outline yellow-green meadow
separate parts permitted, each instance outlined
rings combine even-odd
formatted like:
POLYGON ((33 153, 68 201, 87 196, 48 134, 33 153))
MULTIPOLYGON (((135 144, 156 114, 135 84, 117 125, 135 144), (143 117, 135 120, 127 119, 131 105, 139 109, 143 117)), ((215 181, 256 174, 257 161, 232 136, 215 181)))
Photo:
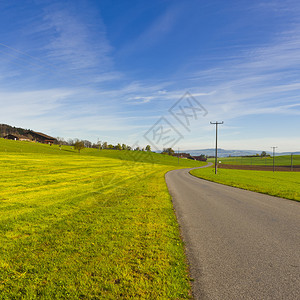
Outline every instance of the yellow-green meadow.
POLYGON ((0 294, 2 299, 52 299, 57 298, 80 299, 116 299, 120 298, 171 299, 189 298, 190 287, 183 247, 171 200, 164 179, 164 174, 168 171, 176 168, 198 166, 202 163, 180 159, 179 166, 176 158, 144 152, 85 149, 80 155, 65 145, 61 151, 58 146, 40 145, 27 142, 7 141, 0 138, 0 294))

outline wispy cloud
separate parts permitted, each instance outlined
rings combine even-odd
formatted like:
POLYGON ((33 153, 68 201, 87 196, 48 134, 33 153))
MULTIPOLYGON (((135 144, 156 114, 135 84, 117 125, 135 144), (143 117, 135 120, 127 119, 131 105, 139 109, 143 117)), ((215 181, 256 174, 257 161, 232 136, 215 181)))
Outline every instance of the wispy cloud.
POLYGON ((294 110, 299 102, 299 98, 291 96, 296 92, 300 90, 300 80, 299 76, 300 62, 300 37, 293 32, 285 32, 279 37, 275 39, 272 45, 256 48, 247 51, 247 55, 243 54, 243 59, 236 58, 233 62, 221 64, 211 69, 195 72, 191 82, 199 82, 202 86, 208 82, 211 89, 216 91, 214 95, 210 98, 211 103, 225 104, 220 106, 224 113, 231 111, 229 117, 237 117, 239 113, 241 115, 264 113, 273 113, 298 114, 294 110))
MULTIPOLYGON (((42 5, 38 5, 31 7, 36 13, 34 18, 24 18, 22 21, 22 28, 18 28, 21 34, 16 43, 9 43, 4 41, 0 41, 0 51, 1 67, 5 70, 6 78, 11 74, 9 79, 21 77, 24 82, 32 81, 41 83, 43 78, 46 85, 52 83, 52 86, 65 84, 78 85, 96 84, 120 79, 123 75, 115 70, 112 54, 112 48, 106 36, 106 28, 101 18, 100 11, 90 4, 81 9, 82 3, 51 1, 42 5)), ((31 14, 27 10, 26 4, 24 4, 24 14, 31 14)))
POLYGON ((171 33, 177 21, 180 16, 181 8, 182 10, 182 5, 174 5, 169 7, 166 11, 155 19, 141 34, 122 48, 120 52, 124 55, 128 55, 130 53, 142 50, 147 47, 151 47, 155 45, 161 41, 166 35, 171 33))
POLYGON ((96 33, 92 26, 89 26, 85 19, 85 22, 81 21, 78 15, 72 14, 71 10, 64 7, 61 5, 50 5, 45 9, 44 22, 44 31, 49 33, 49 43, 45 45, 45 49, 48 53, 48 57, 53 60, 58 61, 72 69, 80 69, 93 68, 101 66, 103 70, 111 67, 112 63, 110 55, 111 48, 105 34, 105 27, 101 20, 97 22, 99 28, 96 33))
POLYGON ((30 119, 43 116, 44 117, 50 116, 54 117, 57 110, 61 108, 63 101, 73 95, 73 92, 69 90, 55 89, 51 90, 40 90, 21 92, 6 92, 0 91, 0 99, 7 104, 1 103, 0 117, 2 121, 11 124, 15 124, 20 121, 23 124, 30 119))
POLYGON ((149 96, 133 96, 135 97, 130 97, 128 100, 130 104, 141 104, 148 103, 155 97, 149 96))

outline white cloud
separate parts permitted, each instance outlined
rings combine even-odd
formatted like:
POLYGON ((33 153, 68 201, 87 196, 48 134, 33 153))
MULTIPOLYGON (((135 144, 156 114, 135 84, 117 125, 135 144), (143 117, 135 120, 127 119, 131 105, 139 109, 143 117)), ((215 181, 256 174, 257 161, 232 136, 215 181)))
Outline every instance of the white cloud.
MULTIPOLYGON (((285 32, 270 45, 247 51, 245 56, 243 52, 241 59, 236 58, 235 60, 213 68, 197 72, 192 77, 192 82, 199 83, 202 87, 208 82, 210 89, 216 91, 209 98, 206 105, 210 113, 216 111, 215 106, 217 106, 219 111, 218 116, 226 115, 226 118, 234 118, 247 115, 264 114, 299 114, 298 105, 300 99, 294 95, 299 95, 300 89, 300 80, 299 76, 300 60, 300 40, 298 34, 285 32)), ((200 90, 195 85, 194 91, 200 90)))
POLYGON ((141 104, 148 103, 155 97, 151 96, 136 96, 128 98, 130 104, 141 104))
POLYGON ((106 39, 105 28, 103 23, 99 19, 97 24, 100 24, 100 28, 98 28, 97 35, 93 35, 94 29, 86 24, 89 24, 80 20, 76 15, 72 14, 70 9, 64 7, 53 5, 55 6, 49 6, 45 9, 44 24, 43 32, 51 32, 49 39, 49 43, 45 45, 45 49, 48 53, 48 57, 52 60, 65 64, 69 69, 77 69, 94 68, 97 66, 101 66, 103 70, 112 67, 112 61, 110 55, 111 47, 106 39))
POLYGON ((1 109, 0 112, 1 118, 4 119, 10 116, 17 120, 22 117, 30 118, 36 116, 38 116, 50 112, 60 108, 61 101, 71 96, 74 93, 71 91, 60 89, 54 89, 52 90, 41 90, 21 92, 0 92, 1 109))
POLYGON ((138 51, 146 47, 150 47, 158 43, 163 37, 171 32, 179 17, 182 8, 181 5, 173 5, 168 8, 165 12, 158 17, 135 39, 126 45, 120 50, 123 55, 133 52, 138 51))

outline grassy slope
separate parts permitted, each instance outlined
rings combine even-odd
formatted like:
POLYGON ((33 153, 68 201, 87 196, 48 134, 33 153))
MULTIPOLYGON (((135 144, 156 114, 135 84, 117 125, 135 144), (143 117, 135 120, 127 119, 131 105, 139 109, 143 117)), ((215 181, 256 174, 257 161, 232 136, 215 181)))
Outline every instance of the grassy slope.
MULTIPOLYGON (((218 161, 222 161, 220 162, 224 164, 245 165, 251 165, 272 166, 273 164, 273 158, 271 157, 267 157, 263 158, 259 157, 225 157, 223 158, 219 158, 218 161)), ((275 164, 278 166, 290 166, 291 164, 291 157, 290 155, 286 155, 284 156, 276 156, 275 159, 275 164)), ((300 165, 300 155, 294 155, 293 158, 293 165, 300 165)), ((214 158, 211 158, 207 160, 214 163, 214 158)))
MULTIPOLYGON (((0 139, 0 168, 1 172, 0 185, 0 294, 3 299, 22 298, 33 299, 37 298, 104 299, 132 298, 165 299, 174 299, 187 298, 190 290, 183 248, 171 201, 164 180, 164 172, 178 167, 176 158, 168 157, 159 154, 139 153, 120 151, 99 151, 85 148, 80 155, 65 146, 62 151, 56 146, 41 145, 0 139)), ((180 167, 187 167, 201 165, 194 161, 180 160, 180 167)))
POLYGON ((294 200, 300 201, 300 172, 279 172, 257 171, 241 170, 219 169, 217 175, 214 174, 214 168, 206 168, 204 169, 191 170, 191 174, 198 177, 208 180, 228 185, 253 191, 294 200))
MULTIPOLYGON (((156 153, 149 152, 135 151, 102 150, 98 151, 98 149, 86 148, 81 151, 80 156, 84 156, 105 157, 113 159, 118 159, 124 161, 141 162, 155 164, 169 165, 174 167, 178 167, 178 159, 167 155, 163 155, 156 153)), ((37 155, 53 154, 62 156, 69 155, 73 156, 78 154, 78 151, 73 150, 73 147, 67 146, 62 146, 61 149, 58 145, 54 145, 50 146, 46 144, 38 144, 30 142, 15 141, 7 140, 0 138, 0 153, 31 153, 37 155)), ((179 159, 179 167, 193 167, 203 165, 203 163, 190 160, 186 159, 179 159)))

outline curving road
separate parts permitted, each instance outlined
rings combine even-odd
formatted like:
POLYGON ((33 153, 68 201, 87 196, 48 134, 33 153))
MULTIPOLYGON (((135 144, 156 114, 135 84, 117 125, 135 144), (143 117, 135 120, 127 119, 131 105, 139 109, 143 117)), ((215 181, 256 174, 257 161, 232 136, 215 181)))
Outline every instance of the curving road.
POLYGON ((182 169, 166 173, 166 181, 170 192, 173 198, 173 203, 186 247, 187 256, 190 266, 191 277, 193 278, 193 294, 196 299, 273 299, 300 299, 300 203, 235 188, 199 179, 189 174, 189 169, 182 169))

